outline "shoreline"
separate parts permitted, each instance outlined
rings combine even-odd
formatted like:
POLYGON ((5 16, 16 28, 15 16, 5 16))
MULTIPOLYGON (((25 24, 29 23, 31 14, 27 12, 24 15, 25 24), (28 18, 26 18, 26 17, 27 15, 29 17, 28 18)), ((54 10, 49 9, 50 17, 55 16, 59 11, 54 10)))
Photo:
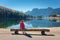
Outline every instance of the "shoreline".
MULTIPOLYGON (((41 28, 40 27, 38 28, 26 28, 29 29, 58 29, 56 28, 60 29, 60 27, 51 27, 43 28, 45 27, 41 28)), ((0 28, 0 30, 3 29, 1 30, 5 29, 9 30, 8 29, 10 30, 11 29, 18 29, 16 28, 0 28)))
MULTIPOLYGON (((54 27, 34 27, 36 28, 32 27, 26 27, 26 29, 31 29, 40 28, 38 29, 43 28, 41 29, 46 28, 57 28, 53 26, 54 27)), ((7 27, 6 29, 20 29, 20 27, 14 28, 13 26, 12 28, 10 27, 11 28, 7 27)), ((60 27, 60 26, 56 26, 59 27, 60 27)))

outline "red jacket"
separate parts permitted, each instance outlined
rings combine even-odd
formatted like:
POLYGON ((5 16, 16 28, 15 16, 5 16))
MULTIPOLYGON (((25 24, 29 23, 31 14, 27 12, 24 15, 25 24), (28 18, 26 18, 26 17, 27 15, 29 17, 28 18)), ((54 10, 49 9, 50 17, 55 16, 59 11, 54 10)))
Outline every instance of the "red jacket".
POLYGON ((25 26, 23 22, 21 23, 20 24, 20 28, 23 29, 25 28, 25 26))

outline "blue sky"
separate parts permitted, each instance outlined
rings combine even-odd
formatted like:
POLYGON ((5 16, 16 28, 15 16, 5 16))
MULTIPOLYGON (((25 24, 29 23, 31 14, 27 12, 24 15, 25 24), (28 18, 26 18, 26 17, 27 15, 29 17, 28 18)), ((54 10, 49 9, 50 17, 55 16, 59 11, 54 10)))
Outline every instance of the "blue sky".
POLYGON ((45 8, 49 7, 56 8, 60 8, 60 0, 0 0, 0 6, 2 6, 16 10, 25 12, 29 10, 32 10, 34 8, 45 8))

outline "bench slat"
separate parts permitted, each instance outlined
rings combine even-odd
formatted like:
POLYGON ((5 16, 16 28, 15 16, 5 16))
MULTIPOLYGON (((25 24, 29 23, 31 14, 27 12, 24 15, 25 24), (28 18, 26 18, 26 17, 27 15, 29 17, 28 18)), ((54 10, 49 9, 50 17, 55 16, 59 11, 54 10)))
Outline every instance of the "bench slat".
MULTIPOLYGON (((25 29, 25 31, 45 31, 49 32, 51 30, 47 29, 25 29)), ((12 29, 9 31, 23 31, 20 29, 12 29)))

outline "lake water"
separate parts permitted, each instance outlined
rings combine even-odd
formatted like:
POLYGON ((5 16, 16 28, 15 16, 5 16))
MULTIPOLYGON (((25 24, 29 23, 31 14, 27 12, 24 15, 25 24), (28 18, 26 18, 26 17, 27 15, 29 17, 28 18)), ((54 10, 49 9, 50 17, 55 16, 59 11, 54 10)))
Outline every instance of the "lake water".
MULTIPOLYGON (((34 19, 35 20, 31 20, 24 22, 25 26, 25 28, 46 28, 55 27, 59 27, 60 26, 60 22, 52 21, 45 19, 40 20, 34 19)), ((14 25, 7 27, 10 28, 19 29, 19 27, 20 29, 19 24, 15 25, 14 25)))

